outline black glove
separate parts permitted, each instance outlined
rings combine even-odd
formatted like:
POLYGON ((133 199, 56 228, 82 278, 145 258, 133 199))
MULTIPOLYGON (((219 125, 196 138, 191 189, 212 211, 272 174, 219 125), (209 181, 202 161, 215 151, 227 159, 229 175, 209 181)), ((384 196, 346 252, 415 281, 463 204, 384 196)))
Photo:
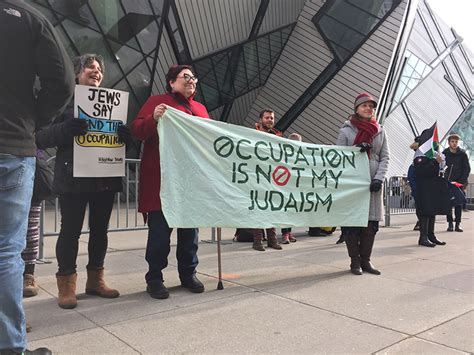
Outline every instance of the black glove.
POLYGON ((134 142, 133 141, 132 135, 130 130, 126 125, 120 124, 117 130, 117 133, 119 137, 119 142, 122 143, 126 143, 124 144, 129 145, 134 142))
POLYGON ((382 181, 377 179, 373 179, 370 185, 370 192, 376 192, 380 191, 383 183, 382 181))
POLYGON ((66 133, 71 135, 74 136, 78 136, 83 135, 87 133, 88 125, 87 121, 83 119, 73 118, 64 122, 65 128, 66 133))
POLYGON ((365 152, 369 151, 372 147, 372 145, 368 143, 367 143, 363 142, 365 143, 360 143, 355 146, 360 148, 360 152, 365 152))

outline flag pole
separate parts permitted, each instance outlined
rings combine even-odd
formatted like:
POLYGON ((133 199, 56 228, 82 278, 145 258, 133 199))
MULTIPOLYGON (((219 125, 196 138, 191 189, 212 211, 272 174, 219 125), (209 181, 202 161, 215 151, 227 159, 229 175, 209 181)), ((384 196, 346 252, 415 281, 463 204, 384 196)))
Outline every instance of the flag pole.
POLYGON ((222 281, 222 272, 221 253, 221 229, 219 226, 217 229, 217 247, 218 267, 218 283, 217 288, 218 290, 222 290, 224 289, 222 281))

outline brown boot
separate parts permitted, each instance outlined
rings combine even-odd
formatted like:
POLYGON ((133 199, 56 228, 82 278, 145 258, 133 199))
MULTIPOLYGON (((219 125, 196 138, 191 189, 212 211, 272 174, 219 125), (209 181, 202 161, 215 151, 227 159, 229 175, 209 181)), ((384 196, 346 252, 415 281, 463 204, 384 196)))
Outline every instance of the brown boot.
POLYGON ((67 309, 72 309, 77 306, 76 289, 77 273, 66 275, 56 275, 58 288, 58 304, 60 308, 67 309))
POLYGON ((34 275, 30 274, 24 274, 23 287, 23 297, 32 297, 37 295, 39 290, 35 280, 34 275))
POLYGON ((265 249, 262 243, 262 240, 254 240, 253 245, 253 249, 257 250, 258 251, 265 251, 265 249))
POLYGON ((258 251, 265 251, 265 249, 262 243, 263 238, 264 234, 262 229, 249 229, 249 230, 253 237, 253 249, 257 250, 258 251))
POLYGON ((94 295, 105 298, 117 298, 120 294, 118 290, 112 289, 108 287, 105 283, 104 276, 104 269, 103 268, 99 269, 88 269, 87 272, 88 278, 87 276, 86 288, 85 292, 89 295, 94 295))
POLYGON ((267 246, 274 249, 281 250, 282 248, 278 241, 276 237, 276 229, 274 228, 268 228, 264 231, 266 231, 267 239, 267 246))
POLYGON ((267 236, 268 240, 267 243, 267 247, 279 250, 283 249, 282 248, 282 247, 278 242, 277 238, 274 235, 273 237, 267 236))

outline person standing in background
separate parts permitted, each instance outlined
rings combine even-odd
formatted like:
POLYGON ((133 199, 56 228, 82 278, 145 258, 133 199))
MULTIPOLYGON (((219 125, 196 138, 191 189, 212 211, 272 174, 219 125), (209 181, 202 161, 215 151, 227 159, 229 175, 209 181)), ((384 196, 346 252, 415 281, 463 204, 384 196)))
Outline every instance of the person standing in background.
MULTIPOLYGON (((449 147, 444 150, 443 153, 446 158, 446 165, 447 169, 444 175, 449 182, 457 182, 462 185, 463 193, 466 189, 471 168, 470 169, 469 159, 465 151, 458 146, 460 138, 459 134, 451 134, 448 138, 449 147)), ((454 205, 455 215, 455 227, 453 224, 452 208, 450 208, 447 218, 448 226, 447 231, 451 232, 454 230, 457 232, 463 232, 461 225, 461 221, 463 205, 454 205)))

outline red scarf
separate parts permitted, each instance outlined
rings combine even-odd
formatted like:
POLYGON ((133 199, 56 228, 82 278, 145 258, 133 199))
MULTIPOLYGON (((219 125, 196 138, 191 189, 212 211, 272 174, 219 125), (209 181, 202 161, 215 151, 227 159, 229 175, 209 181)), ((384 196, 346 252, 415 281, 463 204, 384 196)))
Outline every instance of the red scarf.
MULTIPOLYGON (((380 130, 380 126, 376 120, 372 118, 368 121, 358 119, 353 115, 350 119, 351 124, 356 127, 358 131, 353 143, 354 146, 360 143, 367 143, 372 144, 373 138, 380 130)), ((367 154, 370 156, 370 149, 367 154)))

